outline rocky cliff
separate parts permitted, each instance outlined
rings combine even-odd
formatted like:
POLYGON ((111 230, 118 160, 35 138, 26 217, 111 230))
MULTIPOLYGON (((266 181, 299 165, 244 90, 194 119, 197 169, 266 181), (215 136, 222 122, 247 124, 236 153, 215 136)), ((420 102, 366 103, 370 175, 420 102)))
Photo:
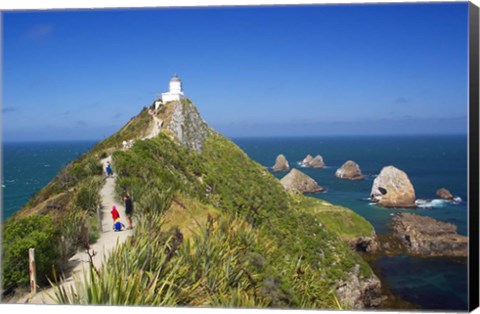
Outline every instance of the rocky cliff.
POLYGON ((214 132, 201 117, 197 109, 189 99, 183 99, 179 101, 170 102, 162 105, 157 109, 157 114, 164 122, 162 127, 170 132, 178 142, 190 149, 201 152, 203 143, 214 132))

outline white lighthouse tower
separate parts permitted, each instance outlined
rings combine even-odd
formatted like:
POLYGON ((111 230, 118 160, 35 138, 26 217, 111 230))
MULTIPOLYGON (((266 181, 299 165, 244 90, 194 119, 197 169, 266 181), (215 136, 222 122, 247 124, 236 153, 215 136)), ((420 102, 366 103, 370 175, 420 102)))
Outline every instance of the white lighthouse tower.
MULTIPOLYGON (((185 98, 182 87, 182 83, 179 77, 175 74, 172 78, 169 83, 169 91, 161 94, 161 102, 164 104, 171 101, 177 101, 183 98, 185 98)), ((157 109, 160 104, 160 101, 156 101, 155 104, 155 109, 157 109)))

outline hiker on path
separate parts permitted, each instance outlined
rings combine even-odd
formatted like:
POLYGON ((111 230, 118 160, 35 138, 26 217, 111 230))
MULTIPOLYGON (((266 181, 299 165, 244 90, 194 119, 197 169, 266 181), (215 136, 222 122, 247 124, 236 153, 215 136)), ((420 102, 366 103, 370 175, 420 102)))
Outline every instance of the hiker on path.
POLYGON ((115 205, 113 205, 112 208, 111 212, 112 218, 114 222, 119 218, 120 218, 120 216, 118 211, 115 205))
POLYGON ((126 194, 124 196, 125 205, 125 209, 127 224, 127 230, 129 230, 133 228, 132 223, 133 207, 133 203, 130 197, 126 194))
POLYGON ((116 231, 121 231, 125 228, 124 227, 123 223, 120 222, 120 215, 115 205, 114 206, 113 204, 111 213, 113 221, 113 230, 116 231))
POLYGON ((108 161, 107 160, 106 169, 107 176, 111 176, 113 172, 111 166, 110 162, 108 161))
POLYGON ((109 161, 107 161, 106 170, 107 176, 109 177, 111 176, 113 172, 112 173, 111 165, 109 161))

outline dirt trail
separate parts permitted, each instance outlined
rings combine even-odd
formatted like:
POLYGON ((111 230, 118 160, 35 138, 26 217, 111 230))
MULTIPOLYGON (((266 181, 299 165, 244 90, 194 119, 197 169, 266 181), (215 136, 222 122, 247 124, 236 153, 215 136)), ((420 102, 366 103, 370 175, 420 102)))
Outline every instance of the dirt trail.
MULTIPOLYGON (((90 251, 95 253, 92 259, 94 265, 98 270, 104 264, 113 248, 118 244, 119 245, 125 242, 129 236, 133 235, 133 230, 126 230, 119 232, 114 232, 112 227, 113 223, 110 212, 114 204, 120 214, 120 221, 126 225, 125 209, 122 201, 115 200, 115 194, 114 189, 115 187, 116 175, 106 178, 100 193, 102 208, 102 216, 101 220, 102 226, 102 230, 100 230, 100 236, 96 243, 90 245, 90 251)), ((61 285, 65 286, 74 284, 75 280, 83 280, 83 273, 88 271, 90 258, 84 249, 71 257, 66 265, 66 269, 72 269, 61 285)), ((8 303, 54 304, 56 303, 48 295, 54 296, 54 288, 47 288, 39 291, 33 296, 28 293, 8 303)), ((153 127, 150 133, 141 139, 143 140, 153 138, 160 133, 163 122, 155 115, 153 111, 149 111, 153 121, 153 127)), ((107 162, 111 162, 111 156, 101 160, 102 165, 102 169, 105 169, 107 162)), ((135 227, 135 220, 133 224, 135 227)))
MULTIPOLYGON (((125 213, 125 209, 122 201, 115 200, 115 195, 114 191, 116 176, 114 175, 105 179, 105 183, 100 191, 101 202, 102 206, 102 228, 99 239, 95 243, 90 246, 90 253, 95 252, 93 259, 93 263, 96 268, 100 268, 107 259, 109 254, 116 245, 125 242, 129 236, 133 235, 133 230, 126 230, 119 232, 115 232, 112 227, 113 223, 110 212, 114 204, 120 214, 120 221, 126 225, 125 213)), ((73 269, 65 280, 61 285, 70 285, 74 283, 74 279, 79 280, 83 280, 83 272, 88 271, 89 265, 89 257, 85 250, 79 252, 68 260, 67 269, 73 269)), ((53 287, 39 291, 35 296, 29 295, 25 296, 15 303, 50 304, 56 304, 48 295, 54 295, 53 287)), ((101 161, 104 169, 107 162, 112 160, 110 156, 101 161)))
POLYGON ((153 121, 153 127, 150 133, 143 137, 142 140, 149 139, 155 137, 160 133, 162 125, 163 125, 163 121, 156 116, 154 112, 155 111, 149 110, 149 115, 152 117, 153 121))

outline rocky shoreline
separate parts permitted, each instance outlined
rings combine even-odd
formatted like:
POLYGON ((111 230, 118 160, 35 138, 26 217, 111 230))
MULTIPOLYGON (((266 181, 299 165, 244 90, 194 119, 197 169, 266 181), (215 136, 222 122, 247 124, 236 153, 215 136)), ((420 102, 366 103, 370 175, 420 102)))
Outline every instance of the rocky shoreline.
MULTIPOLYGON (((390 256, 403 254, 425 258, 437 257, 446 258, 465 258, 468 253, 468 237, 457 234, 457 227, 453 224, 417 214, 405 213, 395 213, 389 224, 392 231, 377 237, 375 233, 371 236, 363 236, 354 238, 347 241, 351 249, 357 252, 372 266, 376 260, 386 255, 390 256)), ((445 188, 441 188, 434 192, 439 199, 431 200, 417 200, 415 188, 405 172, 393 166, 385 166, 373 182, 369 200, 386 209, 399 208, 420 209, 426 207, 421 201, 436 202, 456 202, 460 199, 445 188)), ((376 275, 366 278, 359 276, 358 266, 356 264, 345 280, 340 282, 336 291, 339 300, 353 309, 378 308, 387 308, 395 303, 395 308, 410 309, 419 309, 417 305, 405 301, 391 292, 389 288, 385 286, 386 282, 376 275)), ((280 180, 285 189, 303 193, 315 193, 325 190, 311 178, 295 168, 289 168, 290 172, 280 180)), ((364 177, 358 164, 350 159, 335 171, 335 177, 346 180, 362 180, 364 177)), ((312 167, 313 155, 308 155, 298 164, 302 167, 315 168, 323 168, 324 164, 321 156, 317 156, 323 163, 322 167, 312 167)))
POLYGON ((406 249, 409 254, 425 257, 432 257, 436 256, 449 257, 467 257, 468 251, 468 238, 457 233, 457 227, 453 224, 436 220, 432 218, 424 216, 408 213, 399 213, 392 219, 391 224, 393 230, 393 234, 401 243, 406 249))

